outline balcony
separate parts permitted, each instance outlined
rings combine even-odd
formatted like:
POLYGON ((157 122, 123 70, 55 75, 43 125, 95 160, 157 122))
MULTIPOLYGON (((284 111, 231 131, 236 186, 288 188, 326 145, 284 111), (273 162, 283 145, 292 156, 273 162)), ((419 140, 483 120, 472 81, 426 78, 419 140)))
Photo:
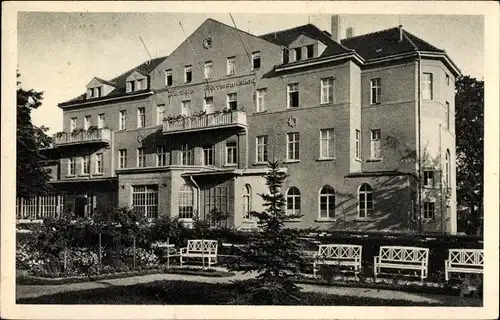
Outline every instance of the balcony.
POLYGON ((110 144, 111 140, 111 130, 106 128, 102 128, 91 131, 85 130, 74 132, 62 132, 58 134, 54 135, 54 145, 57 147, 72 145, 78 145, 92 143, 99 143, 110 144))
POLYGON ((232 111, 230 112, 225 112, 206 114, 181 117, 178 119, 165 119, 163 123, 163 134, 171 134, 175 133, 197 131, 215 129, 233 127, 245 128, 247 125, 246 113, 242 111, 232 111))

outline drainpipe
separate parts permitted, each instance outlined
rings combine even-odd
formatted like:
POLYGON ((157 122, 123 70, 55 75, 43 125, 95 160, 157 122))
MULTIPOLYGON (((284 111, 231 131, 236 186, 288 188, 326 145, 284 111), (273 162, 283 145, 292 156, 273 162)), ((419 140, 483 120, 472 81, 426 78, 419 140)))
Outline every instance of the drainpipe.
POLYGON ((417 109, 418 125, 417 129, 418 133, 418 169, 417 173, 418 183, 418 205, 419 215, 418 213, 419 221, 419 232, 422 233, 422 186, 421 179, 422 181, 421 172, 421 55, 419 51, 417 51, 418 59, 418 78, 417 87, 418 92, 417 109))
POLYGON ((201 214, 200 205, 200 193, 201 191, 199 186, 195 181, 192 175, 189 175, 191 181, 195 186, 197 189, 197 206, 198 214, 201 214))

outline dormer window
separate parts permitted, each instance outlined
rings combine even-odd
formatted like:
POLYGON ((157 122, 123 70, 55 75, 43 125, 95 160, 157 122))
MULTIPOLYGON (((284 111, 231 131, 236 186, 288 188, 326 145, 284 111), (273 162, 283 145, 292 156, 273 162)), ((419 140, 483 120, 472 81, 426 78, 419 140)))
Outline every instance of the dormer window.
POLYGON ((135 91, 135 88, 134 81, 127 81, 126 86, 126 91, 127 93, 135 91))
POLYGON ((126 92, 128 93, 136 91, 143 90, 147 89, 147 82, 146 78, 141 78, 143 79, 131 80, 126 82, 126 92))
POLYGON ((89 88, 88 91, 88 98, 96 98, 101 97, 102 93, 101 87, 95 87, 93 88, 89 88))
POLYGON ((313 58, 314 56, 314 45, 309 45, 305 48, 307 48, 307 58, 313 58))
POLYGON ((282 60, 283 64, 285 64, 289 63, 289 50, 286 48, 282 48, 282 60))
POLYGON ((145 86, 146 82, 145 79, 140 79, 138 80, 137 81, 137 90, 142 90, 146 89, 146 84, 145 86))
POLYGON ((295 60, 298 61, 302 59, 302 48, 296 48, 294 49, 295 53, 295 60))

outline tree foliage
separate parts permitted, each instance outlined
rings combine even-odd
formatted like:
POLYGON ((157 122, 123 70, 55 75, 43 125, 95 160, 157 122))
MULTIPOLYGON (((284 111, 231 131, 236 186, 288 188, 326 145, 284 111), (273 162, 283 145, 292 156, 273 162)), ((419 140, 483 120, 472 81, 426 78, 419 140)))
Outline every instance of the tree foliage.
POLYGON ((238 289, 247 303, 260 304, 288 304, 298 302, 296 297, 300 289, 294 282, 295 276, 306 267, 307 263, 301 250, 300 234, 298 230, 286 229, 283 221, 288 218, 295 218, 286 215, 285 210, 286 201, 281 191, 283 183, 288 175, 281 169, 278 161, 273 161, 268 164, 270 170, 266 177, 266 182, 269 192, 265 194, 259 194, 264 201, 265 210, 261 212, 251 212, 251 215, 258 218, 261 231, 254 233, 232 266, 233 270, 253 271, 259 273, 254 279, 237 282, 238 289))
MULTIPOLYGON (((18 86, 17 91, 17 120, 16 145, 17 149, 16 184, 17 197, 31 197, 45 194, 52 189, 48 184, 49 176, 45 169, 41 166, 41 161, 45 159, 40 150, 51 146, 51 138, 46 135, 48 128, 43 126, 39 127, 33 125, 31 117, 31 111, 38 108, 42 105, 43 93, 32 90, 26 90, 20 87, 20 82, 17 82, 18 86)), ((21 75, 17 74, 18 79, 21 75)))
POLYGON ((476 234, 481 232, 481 218, 483 214, 483 188, 484 146, 484 81, 480 81, 468 76, 464 76, 457 79, 455 86, 456 96, 455 95, 456 147, 457 179, 457 206, 459 219, 462 223, 462 229, 470 234, 476 234))

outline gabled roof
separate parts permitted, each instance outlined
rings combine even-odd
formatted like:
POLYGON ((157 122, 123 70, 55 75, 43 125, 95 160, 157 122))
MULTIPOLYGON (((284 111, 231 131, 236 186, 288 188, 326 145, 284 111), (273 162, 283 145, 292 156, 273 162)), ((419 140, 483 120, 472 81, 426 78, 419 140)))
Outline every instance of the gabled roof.
POLYGON ((402 29, 402 41, 400 41, 400 28, 398 27, 388 29, 349 38, 341 40, 342 45, 346 47, 354 50, 367 61, 379 58, 391 56, 404 53, 420 51, 440 53, 444 53, 444 50, 439 49, 414 35, 402 29))
POLYGON ((295 41, 300 34, 303 34, 307 36, 320 41, 326 45, 327 47, 321 56, 323 57, 333 55, 347 53, 351 51, 335 41, 317 27, 311 24, 304 25, 289 29, 274 32, 262 35, 259 37, 265 40, 272 43, 287 47, 294 41, 295 41))
MULTIPOLYGON (((103 99, 125 95, 126 85, 126 80, 129 74, 135 71, 139 72, 146 75, 152 72, 160 63, 164 61, 168 57, 164 56, 166 57, 161 57, 150 60, 147 61, 108 81, 95 77, 100 81, 108 84, 116 88, 107 95, 103 97, 97 98, 87 99, 86 93, 82 94, 77 97, 72 99, 65 102, 60 103, 59 106, 65 106, 77 103, 84 102, 89 100, 96 101, 103 99)), ((134 92, 137 93, 142 92, 145 90, 134 92)))
POLYGON ((111 85, 109 86, 114 86, 114 84, 108 81, 98 77, 95 77, 93 78, 104 84, 111 85))

